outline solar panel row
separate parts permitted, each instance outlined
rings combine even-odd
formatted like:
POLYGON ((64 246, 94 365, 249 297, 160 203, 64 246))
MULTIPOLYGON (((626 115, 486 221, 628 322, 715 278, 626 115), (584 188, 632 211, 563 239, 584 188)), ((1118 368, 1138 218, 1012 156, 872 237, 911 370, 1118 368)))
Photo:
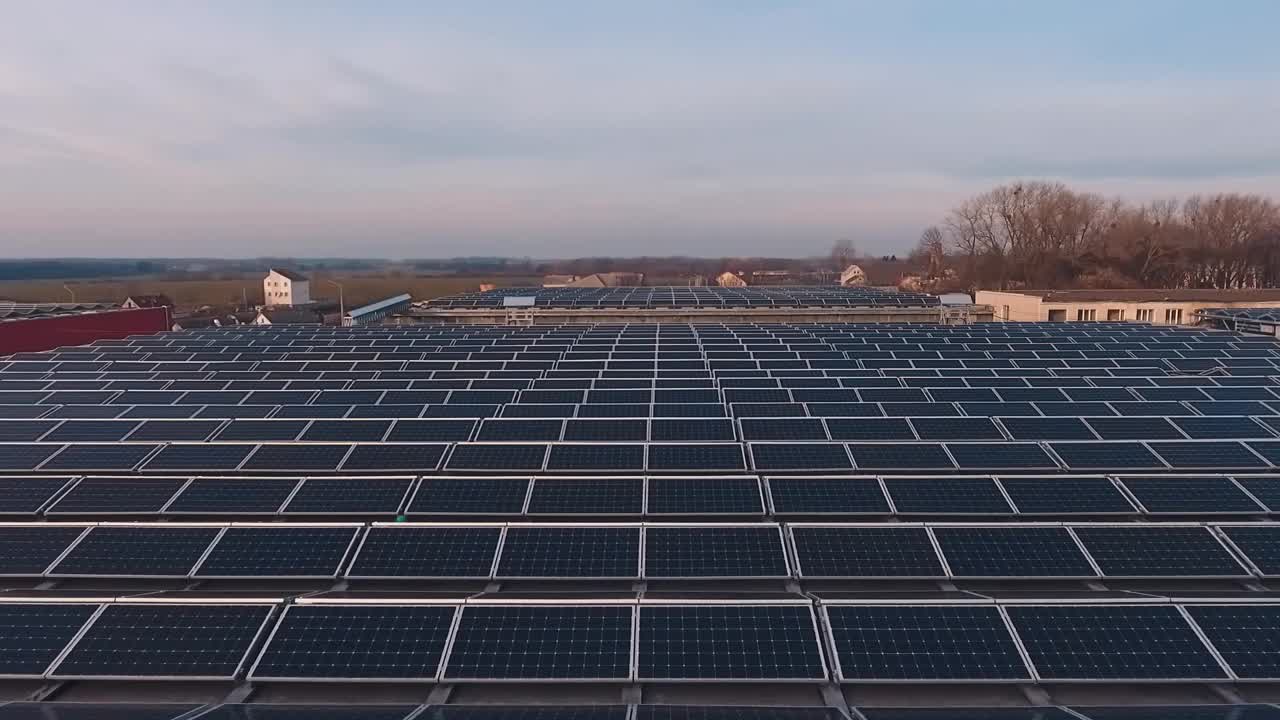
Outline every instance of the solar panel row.
POLYGON ((1280 655, 1273 640, 1280 631, 1280 606, 1260 604, 1024 604, 1012 605, 825 603, 819 610, 835 654, 829 671, 820 648, 819 625, 808 603, 761 603, 581 604, 577 605, 405 603, 386 602, 374 605, 294 604, 277 617, 271 604, 0 604, 0 644, 12 649, 20 639, 40 637, 40 643, 22 642, 22 652, 6 652, 0 670, 8 677, 232 679, 247 670, 251 679, 316 681, 509 680, 820 680, 830 675, 842 682, 993 680, 1130 680, 1272 680, 1280 676, 1280 655), (255 657, 251 650, 265 631, 269 639, 255 657))
POLYGON ((168 523, 87 526, 68 524, 0 524, 0 575, 63 577, 321 578, 342 576, 357 578, 667 578, 831 577, 836 578, 1052 578, 1239 577, 1280 575, 1280 526, 1266 523, 1206 525, 1175 524, 861 525, 807 524, 694 525, 630 524, 467 525, 402 523, 363 525, 182 525, 168 523))

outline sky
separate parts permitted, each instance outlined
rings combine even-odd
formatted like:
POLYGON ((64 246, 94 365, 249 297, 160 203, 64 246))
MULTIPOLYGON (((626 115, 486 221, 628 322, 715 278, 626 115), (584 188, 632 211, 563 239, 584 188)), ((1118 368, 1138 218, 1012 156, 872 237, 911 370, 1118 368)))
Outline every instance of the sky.
POLYGON ((989 0, 643 0, 375 0, 364 2, 313 0, 0 0, 0 257, 183 257, 329 256, 407 258, 489 255, 547 258, 599 255, 816 255, 844 237, 868 253, 902 252, 962 199, 1013 179, 1054 179, 1077 188, 1136 200, 1230 191, 1280 194, 1280 4, 1271 0, 1081 0, 1065 3, 989 0))

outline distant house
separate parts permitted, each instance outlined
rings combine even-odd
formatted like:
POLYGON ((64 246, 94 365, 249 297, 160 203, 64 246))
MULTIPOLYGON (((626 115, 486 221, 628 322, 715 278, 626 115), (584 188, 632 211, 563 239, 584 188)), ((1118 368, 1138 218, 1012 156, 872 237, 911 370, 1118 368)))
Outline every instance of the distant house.
POLYGON ((840 286, 862 286, 866 284, 867 278, 865 271, 859 266, 855 264, 851 264, 841 272, 840 281, 840 286))
POLYGON ((305 305, 311 303, 309 280, 306 276, 294 271, 280 268, 272 268, 264 279, 263 283, 264 291, 264 304, 269 307, 274 306, 292 306, 305 305))
POLYGON ((542 283, 542 287, 546 288, 567 287, 579 278, 575 275, 553 274, 544 276, 542 283))
POLYGON ((153 295, 131 295, 122 303, 121 307, 131 309, 161 307, 174 308, 174 302, 167 295, 161 294, 155 294, 153 295))
POLYGON ((746 280, 739 275, 729 272, 722 272, 716 279, 717 284, 722 287, 746 287, 748 284, 746 280))

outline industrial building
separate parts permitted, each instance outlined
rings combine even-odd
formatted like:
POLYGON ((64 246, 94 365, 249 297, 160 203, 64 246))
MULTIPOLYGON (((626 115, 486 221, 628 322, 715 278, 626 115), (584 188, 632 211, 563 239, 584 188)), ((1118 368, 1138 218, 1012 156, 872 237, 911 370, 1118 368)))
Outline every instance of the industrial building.
POLYGON ((1191 289, 1059 290, 1023 290, 1006 292, 979 290, 975 299, 977 303, 992 306, 996 320, 1011 322, 1043 321, 1060 322, 1132 321, 1166 325, 1195 325, 1198 311, 1207 308, 1280 308, 1280 288, 1233 290, 1191 289))

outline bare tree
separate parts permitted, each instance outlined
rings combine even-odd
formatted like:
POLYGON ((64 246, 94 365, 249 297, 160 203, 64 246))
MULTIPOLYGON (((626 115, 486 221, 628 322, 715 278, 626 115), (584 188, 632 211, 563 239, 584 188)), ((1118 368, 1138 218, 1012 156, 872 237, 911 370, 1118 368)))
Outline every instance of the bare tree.
POLYGON ((848 239, 841 239, 834 243, 830 253, 831 263, 835 270, 842 271, 853 262, 857 255, 856 248, 852 240, 848 239))

